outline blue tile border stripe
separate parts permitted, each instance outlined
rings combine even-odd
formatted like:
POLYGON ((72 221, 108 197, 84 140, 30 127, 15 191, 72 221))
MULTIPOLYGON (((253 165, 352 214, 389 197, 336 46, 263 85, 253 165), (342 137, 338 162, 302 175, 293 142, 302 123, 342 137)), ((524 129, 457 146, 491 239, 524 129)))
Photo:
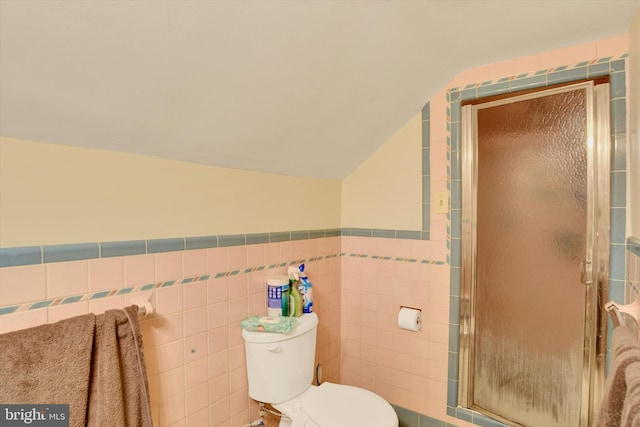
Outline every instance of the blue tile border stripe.
POLYGON ((431 135, 430 102, 427 102, 422 109, 422 213, 422 230, 421 239, 426 240, 430 240, 431 216, 430 208, 431 204, 431 193, 430 189, 431 177, 430 169, 431 151, 431 135))
POLYGON ((0 267, 14 266, 34 264, 38 264, 43 262, 42 247, 40 246, 31 246, 29 247, 7 248, 9 249, 0 248, 0 267))
POLYGON ((43 259, 44 263, 69 261, 99 258, 100 256, 100 248, 98 243, 81 243, 77 244, 51 245, 42 247, 43 259))
MULTIPOLYGON (((454 424, 416 412, 394 404, 392 406, 398 417, 400 427, 457 427, 457 424, 454 424)), ((471 414, 468 421, 471 421, 471 414)), ((499 426, 503 426, 501 423, 499 426)))
POLYGON ((625 59, 629 54, 624 54, 616 59, 610 57, 581 62, 573 65, 566 65, 503 77, 490 81, 485 81, 449 89, 448 94, 450 102, 461 99, 465 100, 476 99, 482 97, 501 94, 529 88, 537 87, 583 79, 603 76, 625 71, 625 59))
POLYGON ((12 306, 0 307, 0 316, 7 314, 10 314, 16 312, 20 307, 20 305, 14 305, 16 306, 12 306))
POLYGON ((331 229, 230 235, 161 239, 139 240, 112 242, 70 244, 4 248, 0 248, 0 268, 27 265, 92 259, 189 250, 292 241, 344 236, 377 237, 394 239, 429 240, 429 231, 352 228, 337 228, 331 229))
POLYGON ((146 241, 146 253, 156 253, 176 251, 181 251, 186 249, 186 239, 182 238, 172 238, 168 239, 152 239, 146 241))
POLYGON ((188 286, 194 283, 242 274, 247 274, 259 271, 323 260, 346 256, 364 259, 412 263, 417 263, 437 265, 444 265, 444 261, 410 258, 405 258, 357 253, 335 253, 322 256, 317 256, 306 259, 295 259, 290 261, 263 266, 250 267, 240 270, 225 271, 159 282, 108 290, 103 290, 80 295, 76 295, 30 302, 14 305, 0 307, 0 315, 32 310, 49 307, 99 299, 121 295, 180 285, 188 286))
POLYGON ((135 241, 111 242, 100 243, 100 256, 101 258, 131 255, 145 254, 147 251, 147 242, 143 240, 139 240, 135 241))

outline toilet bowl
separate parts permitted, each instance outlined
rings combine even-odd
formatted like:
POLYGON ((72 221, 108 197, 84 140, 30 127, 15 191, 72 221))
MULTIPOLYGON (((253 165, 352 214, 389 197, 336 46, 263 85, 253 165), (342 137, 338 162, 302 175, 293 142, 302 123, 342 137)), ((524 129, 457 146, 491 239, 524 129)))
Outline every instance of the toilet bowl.
POLYGON ((319 386, 310 386, 303 394, 283 403, 272 405, 285 416, 280 423, 280 427, 357 427, 361 426, 374 427, 398 427, 398 419, 394 410, 386 401, 376 394, 362 388, 325 382, 319 386))
POLYGON ((308 313, 298 318, 296 327, 286 334, 265 332, 241 331, 245 344, 247 375, 250 397, 259 402, 270 404, 284 415, 280 424, 283 427, 398 427, 399 423, 396 413, 389 403, 373 392, 356 387, 325 382, 318 386, 312 386, 318 318, 315 313, 308 313))

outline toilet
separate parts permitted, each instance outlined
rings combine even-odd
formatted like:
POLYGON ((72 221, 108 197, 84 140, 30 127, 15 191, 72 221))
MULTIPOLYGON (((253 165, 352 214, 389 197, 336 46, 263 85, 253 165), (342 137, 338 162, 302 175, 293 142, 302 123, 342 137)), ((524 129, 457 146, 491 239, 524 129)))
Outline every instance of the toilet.
POLYGON ((256 401, 270 404, 284 415, 279 425, 295 427, 398 427, 399 423, 396 413, 389 403, 376 394, 362 388, 325 382, 318 386, 312 386, 313 379, 318 316, 314 313, 307 313, 298 318, 297 325, 288 333, 251 332, 243 329, 242 334, 245 341, 247 371, 250 397, 256 401))

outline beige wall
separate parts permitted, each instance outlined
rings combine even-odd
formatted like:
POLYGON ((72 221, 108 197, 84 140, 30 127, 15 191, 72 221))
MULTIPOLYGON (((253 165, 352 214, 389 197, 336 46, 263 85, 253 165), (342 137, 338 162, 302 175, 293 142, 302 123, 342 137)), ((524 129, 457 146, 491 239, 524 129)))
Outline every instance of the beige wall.
POLYGON ((340 182, 228 169, 144 156, 57 145, 0 137, 0 247, 125 240, 336 228, 340 226, 340 182))
POLYGON ((629 183, 629 210, 628 214, 631 224, 631 230, 627 233, 636 237, 640 236, 640 7, 636 12, 629 31, 629 50, 630 54, 629 65, 629 116, 629 153, 628 157, 629 183))
POLYGON ((386 143, 342 182, 342 227, 350 227, 403 230, 422 230, 422 213, 421 209, 422 197, 422 164, 421 160, 422 130, 421 113, 418 113, 386 143))

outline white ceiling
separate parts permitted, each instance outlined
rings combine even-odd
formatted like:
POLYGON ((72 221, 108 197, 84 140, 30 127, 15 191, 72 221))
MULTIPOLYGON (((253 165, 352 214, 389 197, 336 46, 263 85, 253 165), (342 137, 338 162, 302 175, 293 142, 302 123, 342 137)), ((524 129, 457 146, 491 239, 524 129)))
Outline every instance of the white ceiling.
POLYGON ((0 0, 0 134, 10 137, 158 156, 227 167, 341 180, 383 144, 423 107, 424 103, 458 73, 470 67, 626 33, 640 0, 366 1, 196 1, 0 0))

